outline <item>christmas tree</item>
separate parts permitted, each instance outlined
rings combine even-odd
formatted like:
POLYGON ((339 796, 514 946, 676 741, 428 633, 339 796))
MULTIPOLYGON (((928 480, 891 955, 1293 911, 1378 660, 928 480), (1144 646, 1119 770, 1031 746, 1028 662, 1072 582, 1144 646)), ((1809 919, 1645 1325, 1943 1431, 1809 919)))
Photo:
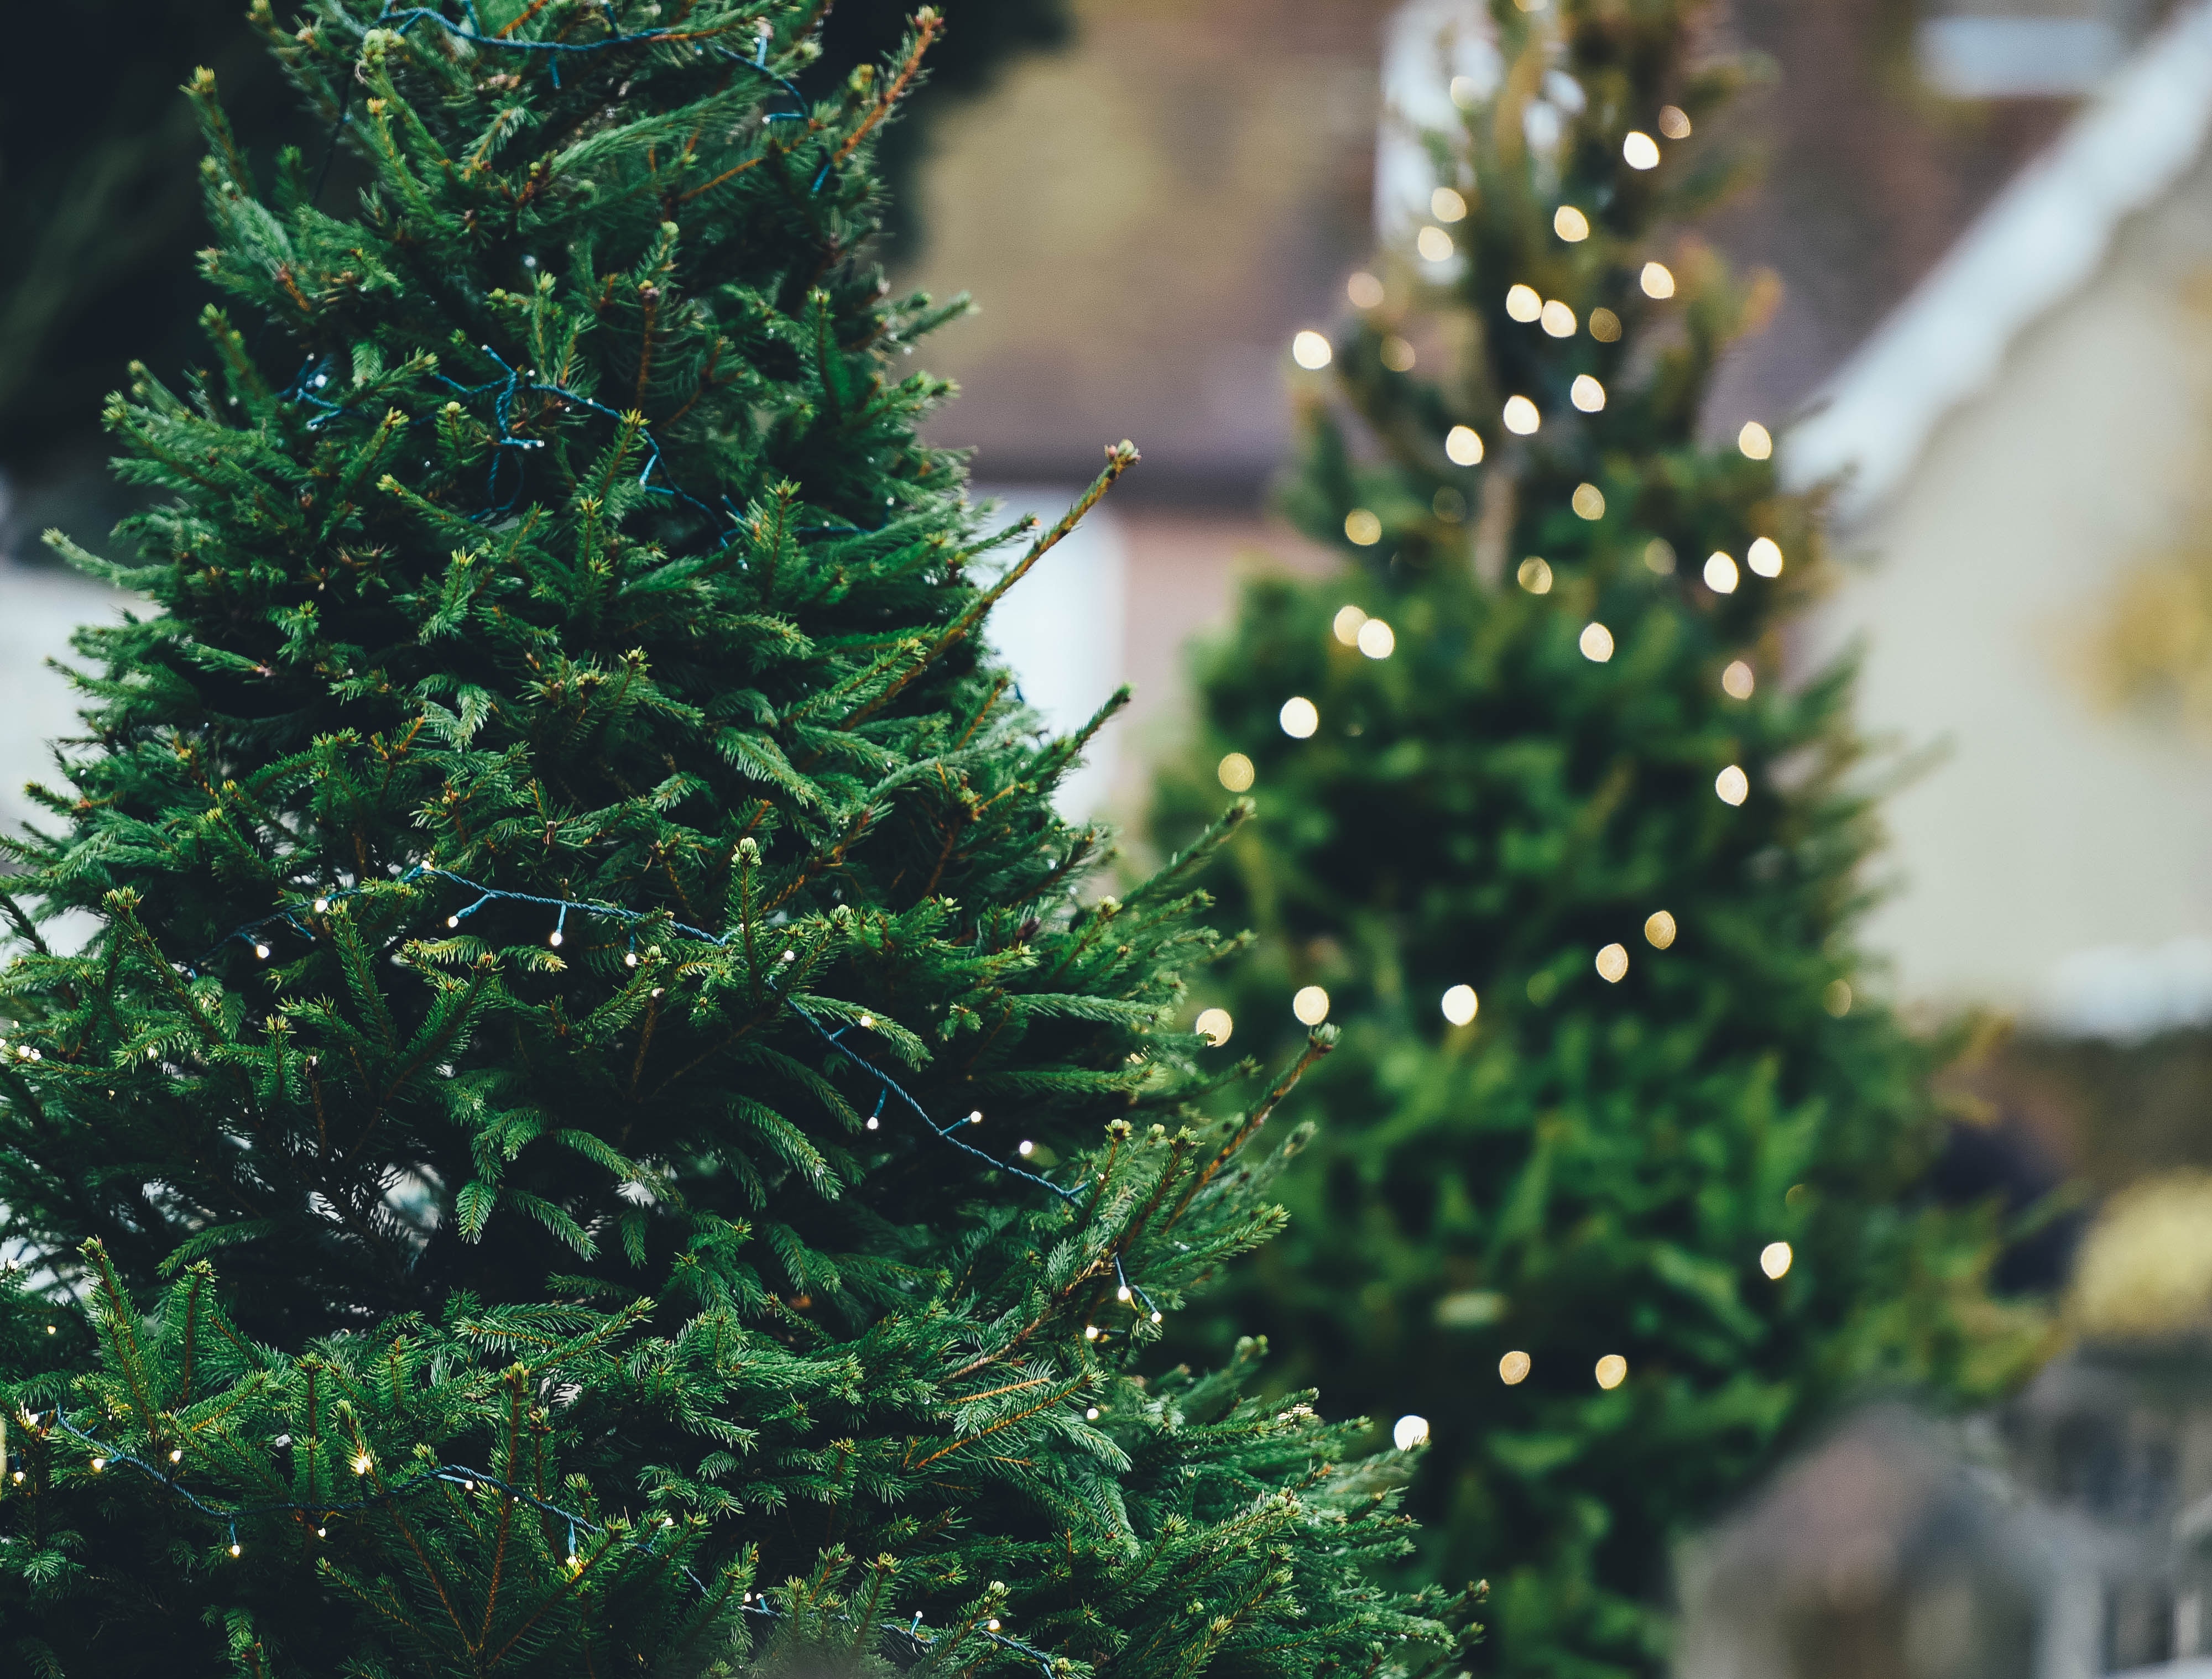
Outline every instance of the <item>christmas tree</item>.
POLYGON ((66 747, 42 832, 14 841, 0 1086, 1 1666, 39 1676, 707 1674, 763 1663, 814 1671, 1255 1676, 1417 1670, 1455 1646, 1431 1606, 1370 1583, 1407 1537, 1393 1509, 1402 1459, 1359 1459, 1306 1401, 1254 1397, 1249 1347, 1211 1375, 1139 1367, 1194 1278, 1271 1233, 1261 1129, 1322 1034, 1238 1118, 1209 1125, 1196 1037, 1174 1028, 1184 966, 1209 955, 1188 876, 1243 815, 1120 900, 1092 891, 1108 836, 1055 816, 1050 795, 1089 737, 1046 736, 981 639, 990 609, 1137 458, 1127 444, 1059 524, 986 541, 957 460, 915 438, 945 385, 900 363, 948 306, 890 297, 869 252, 881 209, 872 153, 941 25, 925 8, 899 54, 819 101, 799 93, 817 9, 788 0, 327 1, 281 26, 264 0, 252 18, 321 122, 358 151, 373 183, 346 215, 321 206, 314 155, 287 152, 264 188, 203 73, 191 86, 209 140, 209 365, 170 386, 142 368, 107 413, 126 476, 161 499, 118 535, 127 560, 73 559, 152 597, 155 609, 79 637, 87 735, 66 747))
POLYGON ((1492 1573, 1487 1670, 1530 1674, 1658 1673, 1665 1664, 1670 1548, 1845 1397, 1885 1383, 1967 1399, 1997 1390, 2033 1355, 2036 1318, 1987 1295, 1994 1215, 1923 1205, 1911 1187, 1942 1135, 1927 1084, 1942 1047, 1911 1036, 1875 996, 1851 939, 1875 828, 1842 669, 1788 679, 1787 635, 1825 574, 1816 504, 1778 489, 1765 427, 1704 445, 1698 415, 1718 357, 1771 300, 1676 230, 1735 173, 1692 136, 1740 72, 1690 63, 1693 6, 1536 3, 1493 8, 1495 34, 1457 43, 1459 125, 1425 137, 1435 183, 1403 261, 1349 282, 1353 313, 1335 336, 1299 335, 1307 446, 1284 503, 1297 524, 1350 562, 1327 582, 1259 581, 1200 669, 1203 736, 1160 794, 1160 833, 1188 833, 1224 785, 1260 803, 1217 872, 1220 925, 1255 930, 1254 951, 1199 1003, 1198 1029, 1262 1052, 1327 1017, 1346 1037, 1307 1093, 1321 1132, 1281 1184, 1291 1230, 1176 1334, 1193 1348, 1257 1326, 1340 1413, 1403 1414, 1401 1439, 1435 1438, 1414 1488, 1428 1578, 1492 1573))

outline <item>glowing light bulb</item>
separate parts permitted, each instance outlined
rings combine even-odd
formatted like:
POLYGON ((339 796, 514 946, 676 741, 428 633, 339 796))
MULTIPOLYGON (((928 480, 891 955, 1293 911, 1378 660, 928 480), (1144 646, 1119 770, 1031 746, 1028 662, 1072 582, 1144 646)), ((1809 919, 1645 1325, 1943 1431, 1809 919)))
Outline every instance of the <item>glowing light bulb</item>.
POLYGON ((1036 1145, 1033 1141, 1024 1139, 1018 1146, 1018 1154, 1024 1158, 1029 1158, 1034 1152, 1036 1145))
POLYGON ((1101 1415, 1100 1409, 1096 1406, 1086 1407, 1085 1415, 1086 1420, 1095 1421, 1101 1415))
POLYGON ((95 1457, 91 1461, 90 1466, 95 1473, 103 1471, 106 1465, 106 1460, 104 1457, 95 1457))
POLYGON ((459 924, 459 917, 457 913, 449 915, 446 919, 446 924, 449 930, 457 929, 459 924))
POLYGON ((1790 1269, 1794 1256, 1790 1245, 1785 1241, 1775 1241, 1765 1246, 1760 1252, 1759 1263, 1763 1272, 1771 1279, 1779 1281, 1790 1269))
POLYGON ((1588 238, 1590 231, 1588 217, 1581 211, 1572 206, 1562 205, 1555 212, 1553 223, 1555 233, 1565 242, 1572 243, 1579 242, 1588 238))
POLYGON ((1523 323, 1536 321, 1543 311, 1543 300, 1535 290, 1524 283, 1516 283, 1509 289, 1505 302, 1506 312, 1510 318, 1523 323))
POLYGON ((1528 556, 1522 561, 1516 573, 1518 585, 1531 594, 1542 595, 1549 591, 1553 583, 1553 574, 1547 561, 1539 556, 1528 556))
POLYGON ((1605 946, 1597 953, 1595 966, 1599 975, 1608 983, 1618 983, 1628 972, 1629 960, 1626 948, 1617 942, 1605 946))
POLYGON ((1624 159, 1632 169, 1646 171, 1656 167, 1661 160, 1660 148, 1650 136, 1639 130, 1631 130, 1624 137, 1622 150, 1624 159))
POLYGON ((1085 1340, 1094 1341, 1098 1337, 1100 1331, 1095 1324, 1086 1324, 1085 1330, 1085 1340))
POLYGON ((359 1453, 352 1459, 352 1470, 357 1476, 365 1476, 371 1466, 371 1460, 367 1453, 359 1453))
POLYGON ((1602 493, 1595 484, 1585 482, 1577 485, 1571 498, 1570 506, 1578 517, 1590 522, 1602 518, 1606 509, 1606 500, 1602 493))
POLYGON ((329 900, 325 897, 319 897, 314 900, 313 908, 317 913, 326 912, 329 906, 329 900))
POLYGON ((626 952, 625 958, 625 967, 635 969, 639 964, 639 958, 635 951, 626 952))
POLYGON ((1126 1284, 1117 1288, 1116 1297, 1118 1300, 1126 1303, 1131 1299, 1131 1291, 1126 1284))
POLYGON ((1770 538, 1761 536, 1751 543, 1747 554, 1747 564, 1753 572, 1763 577, 1772 578, 1779 575, 1784 568, 1784 557, 1779 547, 1770 538))
POLYGON ((1639 278, 1641 288, 1649 297, 1657 300, 1671 298, 1675 293, 1674 277, 1668 268, 1656 261, 1649 261, 1643 267, 1639 278))
POLYGON ((241 1554, 241 1548, 240 1544, 234 1542, 228 1548, 229 1555, 235 1558, 239 1557, 241 1554))
POLYGON ((1364 508, 1354 508, 1346 514, 1343 523, 1344 532, 1347 539, 1356 545, 1370 547, 1381 540, 1382 527, 1379 517, 1371 511, 1364 508))
POLYGON ((1451 237, 1440 227, 1425 225, 1417 233, 1415 241, 1416 250, 1423 259, 1432 264, 1440 264, 1449 260, 1455 252, 1451 237))
POLYGON ((1504 1385, 1516 1385, 1526 1379, 1532 1367, 1532 1359, 1527 1352, 1516 1349, 1509 1351, 1501 1357, 1498 1365, 1499 1376, 1504 1385))
POLYGON ((981 1109, 972 1110, 967 1117, 968 1123, 973 1124, 979 1125, 984 1122, 984 1114, 981 1109))
POLYGON ((1675 569, 1677 557, 1673 546, 1662 538, 1654 538, 1645 545, 1643 556, 1645 567, 1657 576, 1671 575, 1675 569))
POLYGON ((1375 275, 1357 270, 1348 277, 1346 288, 1348 300, 1354 306, 1364 310, 1378 307, 1384 302, 1386 294, 1383 284, 1375 275))
POLYGON ((871 1114, 865 1123, 866 1130, 872 1131, 880 1129, 880 1120, 878 1116, 871 1114))
POLYGON ((1622 326, 1619 316, 1610 309, 1601 307, 1592 310, 1587 325, 1592 337, 1601 342, 1611 343, 1618 341, 1622 335, 1622 326))
POLYGON ((990 1618, 986 1624, 986 1630, 995 1633, 1001 1629, 1001 1621, 996 1616, 990 1618))
POLYGON ((1525 396, 1515 395, 1508 399, 1502 410, 1502 420, 1507 429, 1517 435, 1534 434, 1540 424, 1540 417, 1535 404, 1525 396))
POLYGON ((1437 186, 1431 194, 1431 207, 1432 215, 1440 222, 1453 222, 1464 219, 1468 213, 1468 202, 1462 193, 1449 186, 1437 186))
POLYGON ((257 942, 253 948, 257 958, 266 961, 271 954, 270 947, 264 943, 257 942))
POLYGON ((1445 452, 1449 459, 1459 466, 1470 466, 1481 463, 1486 450, 1479 435, 1471 427, 1458 424, 1448 431, 1445 440, 1445 452))
POLYGON ((1678 140, 1688 137, 1692 130, 1691 119, 1680 107, 1670 105, 1662 107, 1656 123, 1662 135, 1670 139, 1678 140))
POLYGON ((1371 660, 1387 659, 1395 650, 1395 633, 1386 621, 1378 618, 1369 618, 1358 632, 1357 645, 1361 653, 1371 660))
POLYGON ((1316 330, 1303 330, 1294 336, 1291 349, 1292 358, 1299 367, 1313 372, 1327 367, 1333 359, 1333 349, 1327 337, 1316 330))
POLYGON ((1194 1023, 1194 1029, 1199 1035, 1207 1040, 1210 1046, 1218 1047, 1229 1041, 1233 1030, 1233 1021, 1229 1010, 1212 1006, 1200 1012, 1194 1023))
POLYGON ((557 928, 549 935, 549 944, 555 949, 562 945, 564 940, 564 933, 557 928))
POLYGON ((168 1453, 168 1460, 173 1464, 179 1463, 183 1455, 181 1448, 174 1448, 168 1453))
POLYGON ((1416 364, 1417 354, 1412 343, 1402 336, 1395 334, 1384 336, 1379 350, 1379 358, 1386 367, 1394 372, 1403 373, 1411 371, 1416 364))
POLYGON ((1164 1320, 1164 1315, 1161 1311, 1155 1309, 1150 1313, 1150 1322, 1156 1325, 1162 1324, 1164 1320))
POLYGON ((1644 932, 1648 943, 1659 950, 1668 949, 1676 938, 1678 930, 1676 921, 1668 911, 1662 909, 1653 912, 1644 922, 1644 932))
POLYGON ((859 1016, 859 1024, 864 1029, 871 1030, 874 1029, 876 1023, 875 1018, 872 1014, 864 1012, 859 1016))
POLYGON ((1479 998, 1474 989, 1464 984, 1457 984, 1447 989, 1443 994, 1440 1003, 1442 1012, 1449 1022, 1455 1027, 1464 1027, 1475 1020, 1479 1009, 1479 998))
POLYGON ((1425 1418, 1417 1415, 1407 1415, 1399 1418, 1394 1426, 1392 1433, 1393 1444, 1398 1451, 1410 1451, 1428 1443, 1431 1434, 1430 1424, 1425 1418))
POLYGON ((1233 792, 1241 792, 1250 789, 1255 778, 1255 766, 1249 757, 1239 752, 1231 752, 1223 757, 1217 767, 1217 776, 1224 788, 1233 792))
POLYGON ((1598 1361, 1594 1372, 1598 1385, 1602 1389, 1609 1391, 1619 1386, 1626 1378, 1627 1372, 1627 1361, 1619 1354, 1608 1354, 1598 1361))
POLYGON ((1279 712, 1279 724, 1285 735, 1297 739, 1310 738, 1317 730, 1319 719, 1317 708, 1311 700, 1303 696, 1293 696, 1285 701, 1279 712))
POLYGON ((1707 557, 1703 568, 1704 581, 1717 594, 1729 594, 1735 591, 1741 579, 1735 561, 1726 553, 1717 550, 1707 557))
POLYGON ((1367 615, 1362 609, 1352 603, 1340 608, 1332 618, 1332 633, 1340 643, 1347 646, 1357 646, 1360 627, 1366 621, 1367 615))
POLYGON ((1606 404, 1606 393, 1602 384, 1592 375, 1583 374, 1577 377, 1571 386, 1571 400, 1575 407, 1581 411, 1593 413, 1601 411, 1606 404))
POLYGON ((1729 696, 1739 700, 1747 700, 1755 690, 1755 676, 1752 668, 1747 662, 1740 659, 1731 662, 1724 670, 1721 678, 1723 689, 1729 696))
POLYGON ((1292 1013, 1300 1022, 1310 1027, 1317 1025, 1325 1021, 1329 1012, 1330 1000, 1325 989, 1318 985, 1307 985, 1297 991, 1292 1000, 1292 1013))
POLYGON ((1571 307, 1562 301, 1553 300, 1543 303, 1540 318, 1542 330, 1549 336, 1563 338, 1573 336, 1577 325, 1577 318, 1571 307))
POLYGON ((1756 421, 1747 421, 1740 430, 1737 439, 1740 451, 1748 458, 1764 461, 1771 457, 1773 446, 1771 436, 1765 427, 1756 421))
POLYGON ((1614 651, 1614 640, 1609 629, 1601 622, 1593 621, 1584 627, 1578 639, 1578 646, 1583 656, 1594 663, 1604 663, 1609 661, 1614 651))
POLYGON ((1732 806, 1740 806, 1747 800, 1748 791, 1748 778, 1741 767, 1733 764, 1725 767, 1716 778, 1715 789, 1717 796, 1725 803, 1732 806))

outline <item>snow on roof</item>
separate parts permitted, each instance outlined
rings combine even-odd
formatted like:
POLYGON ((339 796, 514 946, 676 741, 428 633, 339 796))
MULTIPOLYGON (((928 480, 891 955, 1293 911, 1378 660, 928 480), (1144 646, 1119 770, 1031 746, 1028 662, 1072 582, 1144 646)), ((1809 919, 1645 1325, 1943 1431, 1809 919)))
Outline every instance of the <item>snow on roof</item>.
POLYGON ((1939 422, 1990 380, 2017 335, 2086 282, 2102 263, 2123 221, 2171 189, 2212 138, 2212 0, 2185 6, 2088 104, 2053 145, 2009 183, 1923 281, 1835 374, 1784 439, 1781 464, 1785 481, 1797 488, 1841 477, 1836 512, 1844 523, 1869 513, 1902 482, 1939 422))

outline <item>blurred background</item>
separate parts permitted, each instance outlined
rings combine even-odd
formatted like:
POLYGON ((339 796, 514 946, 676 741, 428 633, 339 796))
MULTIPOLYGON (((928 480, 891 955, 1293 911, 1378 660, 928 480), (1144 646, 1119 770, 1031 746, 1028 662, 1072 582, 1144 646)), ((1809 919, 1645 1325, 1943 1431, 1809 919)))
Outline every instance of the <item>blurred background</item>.
MULTIPOLYGON (((1906 1004, 1986 1015, 1982 1046, 1953 1075, 1978 1141, 1948 1167, 2027 1206, 2062 1180, 2080 1185, 2084 1214, 2018 1252, 2026 1283, 2072 1287, 2086 1341, 2002 1415, 1942 1425, 1887 1409, 1852 1421, 1684 1560, 1686 1676, 2077 1676, 2177 1662, 2212 1643, 2212 1371, 2192 1333, 2212 1321, 2212 5, 2142 0, 1718 0, 1708 18, 1715 50, 1757 53, 1765 79, 1725 119, 1764 171, 1705 233, 1735 262, 1777 277, 1771 319, 1729 362, 1704 421, 1716 440, 1762 421, 1797 482, 1838 482, 1837 533, 1851 574, 1804 633, 1802 660, 1859 659, 1861 719, 1895 765, 1881 903, 1867 935, 1906 1004), (2101 1324, 2136 1350, 2095 1351, 2101 1324)), ((1011 516, 1059 511, 1124 435, 1146 461, 997 618, 1031 701, 1073 724, 1125 680, 1139 692, 1070 797, 1129 819, 1185 713, 1184 647, 1226 619, 1240 577, 1332 565, 1269 514, 1270 481, 1291 452, 1287 347, 1297 330, 1328 326, 1392 216, 1393 115, 1435 95, 1420 48, 1457 0, 952 0, 944 58, 896 142, 893 273, 903 284, 977 301, 928 351, 964 392, 933 427, 1011 516)), ((0 819, 15 822, 71 708, 56 671, 73 624, 129 604, 46 561, 36 533, 58 523, 95 549, 123 507, 101 476, 98 409, 134 355, 169 376, 195 355, 198 142, 175 84, 195 62, 215 65, 242 130, 307 142, 231 0, 88 0, 16 21, 19 45, 41 63, 76 61, 29 37, 128 11, 159 46, 119 81, 10 86, 0 107, 0 819)), ((832 64, 887 47, 902 7, 844 0, 833 15, 832 64)))

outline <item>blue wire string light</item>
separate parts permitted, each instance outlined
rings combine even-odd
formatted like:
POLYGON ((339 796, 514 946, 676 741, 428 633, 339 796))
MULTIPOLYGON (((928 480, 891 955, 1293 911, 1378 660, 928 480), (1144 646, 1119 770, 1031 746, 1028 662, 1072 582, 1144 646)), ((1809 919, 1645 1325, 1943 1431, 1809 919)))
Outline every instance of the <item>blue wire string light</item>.
MULTIPOLYGON (((576 1533, 607 1536, 609 1529, 501 1478, 465 1464, 445 1463, 356 1499, 307 1503, 287 1500, 226 1507, 213 1506, 182 1484, 173 1475, 75 1426, 58 1405, 52 1414, 53 1424, 91 1450, 94 1466, 125 1465, 139 1471, 213 1521, 225 1524, 231 1556, 241 1555, 236 1522, 258 1515, 294 1514, 320 1518, 390 1504, 444 1482, 471 1491, 481 1484, 568 1524, 569 1562, 576 1561, 576 1533)), ((1044 1679, 1056 1679, 1055 1659, 1044 1650, 988 1627, 970 1629, 995 1645, 1036 1662, 1044 1679)), ((923 1635, 921 1611, 915 1611, 910 1621, 879 1621, 880 1630, 906 1639, 926 1653, 944 1634, 923 1635)), ((622 1542, 624 1549, 658 1556, 654 1541, 674 1523, 665 1517, 660 1527, 622 1542)), ((742 1612, 769 1619, 781 1619, 784 1613, 749 1591, 739 1606, 742 1612)), ((685 1576, 704 1597, 710 1588, 689 1565, 678 1564, 685 1576)), ((36 1413, 24 1412, 27 1424, 38 1427, 36 1413)))

